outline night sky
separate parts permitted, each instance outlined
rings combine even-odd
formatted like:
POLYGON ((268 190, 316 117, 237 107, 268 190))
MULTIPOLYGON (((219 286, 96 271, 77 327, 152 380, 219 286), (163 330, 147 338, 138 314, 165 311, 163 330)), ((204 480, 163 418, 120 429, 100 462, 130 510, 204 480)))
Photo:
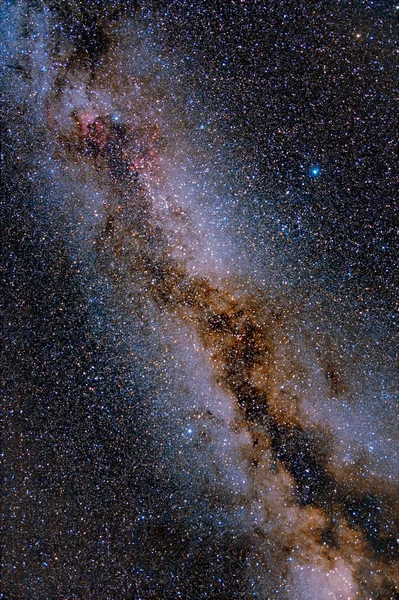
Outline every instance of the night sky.
POLYGON ((2 149, 1 260, 3 413, 2 582, 0 598, 6 600, 250 600, 399 600, 398 274, 397 65, 397 6, 383 1, 292 2, 231 0, 227 2, 20 1, 1 4, 2 149))

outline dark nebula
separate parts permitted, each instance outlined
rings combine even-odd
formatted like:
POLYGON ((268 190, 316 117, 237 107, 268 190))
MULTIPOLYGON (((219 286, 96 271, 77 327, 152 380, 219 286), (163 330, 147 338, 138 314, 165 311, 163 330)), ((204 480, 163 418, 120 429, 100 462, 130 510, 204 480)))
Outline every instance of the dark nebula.
POLYGON ((318 3, 82 2, 6 2, 2 11, 3 146, 2 259, 4 346, 4 459, 2 599, 181 599, 393 600, 399 597, 399 520, 397 306, 398 290, 397 213, 394 121, 395 9, 382 2, 318 3))

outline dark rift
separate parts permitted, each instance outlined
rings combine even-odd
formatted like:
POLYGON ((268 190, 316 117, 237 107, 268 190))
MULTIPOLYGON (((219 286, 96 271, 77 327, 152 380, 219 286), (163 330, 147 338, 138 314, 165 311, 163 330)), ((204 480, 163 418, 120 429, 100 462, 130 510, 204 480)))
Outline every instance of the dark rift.
MULTIPOLYGON (((259 293, 234 293, 235 282, 226 280, 223 284, 215 285, 209 277, 191 276, 183 261, 176 260, 161 227, 156 224, 155 213, 140 177, 139 164, 152 165, 161 144, 158 129, 132 129, 127 125, 115 124, 109 116, 101 116, 84 126, 76 116, 75 142, 68 144, 73 151, 88 158, 95 170, 107 174, 114 187, 116 202, 106 207, 108 215, 105 224, 97 234, 96 250, 105 267, 112 262, 116 266, 109 272, 117 284, 128 278, 135 278, 139 272, 159 309, 172 313, 196 329, 204 345, 210 352, 217 382, 235 398, 242 425, 252 436, 253 446, 252 468, 256 469, 263 446, 271 450, 278 468, 284 468, 295 482, 292 502, 300 506, 316 506, 326 515, 326 525, 322 537, 327 546, 335 547, 340 544, 336 528, 343 517, 352 529, 362 533, 374 557, 390 563, 398 561, 398 532, 397 515, 388 514, 375 492, 361 491, 354 481, 342 482, 329 467, 331 435, 327 429, 304 426, 288 406, 297 400, 289 395, 283 395, 279 402, 271 402, 271 381, 277 365, 277 352, 282 333, 289 323, 289 310, 277 310, 259 293)), ((324 376, 336 393, 344 384, 340 369, 328 364, 324 376)), ((388 492, 393 498, 395 489, 388 492)))

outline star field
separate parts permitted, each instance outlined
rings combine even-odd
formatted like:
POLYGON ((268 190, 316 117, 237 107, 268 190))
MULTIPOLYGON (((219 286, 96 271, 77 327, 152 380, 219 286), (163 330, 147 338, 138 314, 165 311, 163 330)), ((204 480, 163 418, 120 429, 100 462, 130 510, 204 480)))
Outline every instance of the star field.
POLYGON ((395 122, 396 10, 389 2, 143 2, 69 0, 65 2, 6 2, 1 9, 2 135, 2 265, 4 341, 3 542, 1 598, 8 600, 126 599, 393 600, 399 598, 398 389, 398 220, 395 122))

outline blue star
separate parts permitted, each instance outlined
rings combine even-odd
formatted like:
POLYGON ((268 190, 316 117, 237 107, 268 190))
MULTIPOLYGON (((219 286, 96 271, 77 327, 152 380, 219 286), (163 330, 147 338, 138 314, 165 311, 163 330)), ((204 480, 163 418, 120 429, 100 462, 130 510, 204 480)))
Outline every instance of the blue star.
POLYGON ((321 172, 321 170, 319 166, 318 165, 314 165, 310 167, 309 171, 309 175, 314 178, 319 176, 321 172))

